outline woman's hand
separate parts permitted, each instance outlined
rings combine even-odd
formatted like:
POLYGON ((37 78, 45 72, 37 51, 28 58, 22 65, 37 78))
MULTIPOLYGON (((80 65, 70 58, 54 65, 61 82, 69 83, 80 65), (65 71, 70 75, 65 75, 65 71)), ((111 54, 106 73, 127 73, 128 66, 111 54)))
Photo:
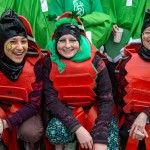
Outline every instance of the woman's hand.
POLYGON ((113 36, 115 36, 117 31, 119 30, 119 28, 116 24, 114 25, 113 26, 112 32, 113 36))
POLYGON ((131 128, 129 135, 132 136, 132 139, 141 140, 142 140, 146 137, 148 137, 148 134, 145 129, 146 124, 148 116, 144 113, 143 112, 139 114, 135 120, 131 128))
POLYGON ((94 143, 96 144, 93 145, 93 149, 91 150, 107 150, 107 145, 103 144, 94 143))
POLYGON ((81 126, 81 127, 77 129, 75 133, 76 133, 77 138, 82 148, 88 149, 89 148, 91 150, 92 150, 93 144, 93 140, 90 134, 85 128, 81 126))

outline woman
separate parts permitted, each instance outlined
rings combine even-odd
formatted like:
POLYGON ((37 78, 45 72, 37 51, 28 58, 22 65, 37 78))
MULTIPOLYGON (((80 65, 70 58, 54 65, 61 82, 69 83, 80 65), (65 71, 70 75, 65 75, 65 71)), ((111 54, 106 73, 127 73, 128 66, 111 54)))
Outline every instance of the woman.
MULTIPOLYGON (((126 146, 126 142, 129 149, 129 143, 132 139, 136 139, 137 141, 141 141, 143 142, 139 142, 139 148, 140 149, 145 149, 145 145, 143 148, 144 143, 143 145, 144 139, 146 144, 149 139, 149 137, 148 139, 150 133, 148 133, 149 129, 149 124, 147 124, 149 120, 150 114, 149 101, 149 97, 148 95, 150 92, 149 84, 150 80, 149 68, 150 62, 150 42, 149 44, 150 36, 150 11, 149 9, 146 13, 144 23, 141 32, 141 41, 142 41, 141 45, 130 45, 126 46, 125 51, 126 56, 128 56, 128 59, 124 59, 118 66, 118 68, 120 71, 120 75, 118 76, 119 90, 119 102, 120 106, 124 109, 124 113, 125 121, 120 130, 120 135, 122 140, 121 143, 125 142, 123 146, 126 146), (130 141, 127 144, 128 139, 130 141), (129 135, 129 139, 128 138, 129 135)), ((137 149, 136 145, 138 146, 138 144, 137 145, 136 143, 134 149, 137 149)))
POLYGON ((40 116, 39 115, 41 101, 42 89, 43 82, 42 79, 42 68, 41 64, 42 56, 38 46, 34 43, 31 28, 27 20, 20 16, 20 17, 12 10, 10 9, 5 11, 2 15, 0 19, 0 79, 1 77, 0 84, 1 88, 0 101, 0 126, 1 130, 0 134, 1 134, 6 145, 10 150, 17 150, 18 148, 17 142, 15 141, 16 137, 15 128, 17 132, 17 138, 24 141, 25 148, 29 147, 30 150, 37 150, 39 145, 39 141, 43 133, 43 128, 40 116), (27 54, 29 51, 35 52, 36 55, 27 54), (4 130, 8 128, 10 130, 4 130))
MULTIPOLYGON (((101 58, 97 54, 95 47, 88 41, 83 30, 80 30, 78 26, 82 24, 79 18, 74 19, 70 17, 72 13, 67 12, 60 16, 57 22, 56 21, 56 26, 52 41, 49 42, 48 46, 47 46, 51 53, 51 56, 45 60, 44 67, 44 90, 46 107, 52 118, 48 125, 46 130, 46 134, 49 140, 52 144, 56 145, 56 149, 62 149, 62 144, 66 148, 67 143, 74 142, 76 138, 82 148, 97 150, 106 150, 108 142, 108 133, 109 125, 112 119, 112 110, 113 100, 111 90, 111 85, 105 65, 101 58)), ((75 145, 70 147, 70 150, 75 148, 75 145)))

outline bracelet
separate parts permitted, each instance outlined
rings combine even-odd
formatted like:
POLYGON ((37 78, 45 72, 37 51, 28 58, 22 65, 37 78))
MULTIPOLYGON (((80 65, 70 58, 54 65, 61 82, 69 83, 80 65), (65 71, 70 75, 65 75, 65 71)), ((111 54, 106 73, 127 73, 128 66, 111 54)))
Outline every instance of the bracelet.
POLYGON ((4 129, 4 124, 2 119, 0 119, 0 135, 2 136, 4 129))

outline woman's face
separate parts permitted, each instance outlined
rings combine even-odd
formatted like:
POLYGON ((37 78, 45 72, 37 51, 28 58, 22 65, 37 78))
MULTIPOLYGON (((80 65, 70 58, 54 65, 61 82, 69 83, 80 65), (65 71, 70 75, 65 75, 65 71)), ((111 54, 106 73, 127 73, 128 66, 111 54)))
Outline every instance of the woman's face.
POLYGON ((79 43, 75 37, 70 34, 66 34, 68 35, 64 35, 58 40, 57 45, 57 50, 60 55, 68 59, 72 58, 77 52, 79 49, 80 48, 79 43))
POLYGON ((14 62, 16 63, 20 63, 24 60, 23 59, 27 52, 28 48, 28 42, 27 38, 26 38, 22 36, 17 36, 13 37, 7 40, 4 45, 4 51, 5 55, 9 58, 14 62))
POLYGON ((143 46, 149 50, 150 50, 150 27, 149 27, 145 29, 142 35, 143 46))

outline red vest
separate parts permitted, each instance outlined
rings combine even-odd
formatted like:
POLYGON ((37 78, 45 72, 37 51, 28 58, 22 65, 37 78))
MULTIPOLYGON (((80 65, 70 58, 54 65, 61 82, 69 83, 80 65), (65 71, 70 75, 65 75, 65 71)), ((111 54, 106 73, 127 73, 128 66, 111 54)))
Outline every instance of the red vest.
POLYGON ((33 65, 28 58, 27 61, 25 63, 24 67, 20 76, 17 81, 13 82, 6 77, 1 71, 0 74, 0 100, 6 102, 12 103, 27 102, 28 100, 28 94, 33 91, 32 87, 32 83, 35 82, 35 77, 33 65))
POLYGON ((150 62, 147 62, 140 58, 140 57, 137 52, 138 47, 134 49, 128 48, 128 46, 125 50, 126 55, 131 56, 131 58, 127 63, 125 67, 127 73, 125 77, 128 83, 128 84, 125 89, 127 93, 125 97, 124 96, 124 100, 127 105, 127 106, 124 107, 124 109, 126 113, 130 113, 132 111, 136 112, 140 112, 145 108, 149 107, 150 105, 150 67, 150 62))
POLYGON ((37 61, 39 59, 35 58, 27 58, 23 69, 22 72, 17 81, 13 82, 8 79, 1 71, 0 74, 0 98, 1 102, 6 103, 12 104, 12 106, 10 107, 4 105, 0 105, 0 106, 2 109, 0 109, 0 117, 5 118, 7 114, 8 115, 13 113, 20 109, 23 105, 22 105, 23 103, 28 101, 28 94, 33 91, 32 87, 32 83, 34 83, 36 79, 34 72, 34 65, 37 61), (3 110, 5 111, 5 113, 2 111, 3 110))

